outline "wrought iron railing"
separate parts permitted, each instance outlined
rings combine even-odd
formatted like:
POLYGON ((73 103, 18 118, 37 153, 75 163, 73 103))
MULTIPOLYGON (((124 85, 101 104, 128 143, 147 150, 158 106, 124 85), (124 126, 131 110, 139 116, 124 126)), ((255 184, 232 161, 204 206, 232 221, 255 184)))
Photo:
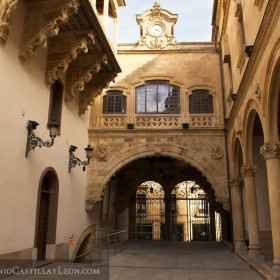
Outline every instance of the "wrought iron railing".
POLYGON ((93 241, 93 247, 88 250, 82 254, 75 257, 75 262, 84 263, 82 262, 93 263, 100 263, 109 259, 112 255, 116 255, 119 252, 125 249, 125 245, 128 240, 128 230, 106 230, 108 231, 100 230, 96 230, 94 233, 96 236, 93 241))

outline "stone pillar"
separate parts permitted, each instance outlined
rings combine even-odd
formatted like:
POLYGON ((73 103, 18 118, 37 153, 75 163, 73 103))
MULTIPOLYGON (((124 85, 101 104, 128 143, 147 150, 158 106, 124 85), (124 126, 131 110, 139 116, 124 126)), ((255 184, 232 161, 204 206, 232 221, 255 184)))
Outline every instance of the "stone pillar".
POLYGON ((103 9, 103 23, 106 35, 107 37, 108 35, 108 26, 109 10, 109 0, 104 0, 103 9))
POLYGON ((248 225, 249 242, 248 261, 250 263, 257 263, 264 262, 264 258, 262 253, 260 244, 259 227, 258 215, 257 204, 256 192, 254 178, 255 180, 255 174, 258 168, 254 165, 249 166, 245 166, 241 167, 241 174, 243 175, 244 179, 246 198, 247 219, 248 225))
POLYGON ((169 197, 165 197, 165 228, 165 240, 171 240, 171 198, 169 197))
POLYGON ((244 225, 244 214, 243 210, 242 189, 241 180, 239 176, 230 180, 231 198, 232 210, 233 230, 234 244, 234 248, 237 253, 246 252, 247 252, 247 248, 245 243, 244 230, 245 232, 244 225))
POLYGON ((216 241, 216 225, 215 214, 215 210, 212 203, 209 203, 209 207, 210 223, 210 236, 209 240, 212 241, 216 241))
POLYGON ((115 50, 116 52, 117 50, 118 34, 118 18, 114 18, 114 32, 113 43, 115 50))
POLYGON ((265 144, 261 147, 260 151, 266 161, 267 173, 268 182, 269 198, 270 209, 271 217, 272 233, 273 249, 274 260, 273 261, 274 265, 273 266, 273 279, 280 280, 280 209, 279 211, 280 203, 280 142, 270 142, 265 144))

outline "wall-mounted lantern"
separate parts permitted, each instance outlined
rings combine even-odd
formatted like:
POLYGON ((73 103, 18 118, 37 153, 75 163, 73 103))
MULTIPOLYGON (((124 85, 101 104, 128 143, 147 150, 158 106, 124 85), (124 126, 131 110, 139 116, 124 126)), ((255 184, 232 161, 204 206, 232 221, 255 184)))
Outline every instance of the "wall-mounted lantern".
POLYGON ((78 158, 74 155, 75 150, 76 152, 77 147, 72 145, 70 145, 69 150, 69 165, 68 172, 70 172, 71 168, 75 167, 76 165, 81 166, 83 166, 83 171, 85 171, 86 167, 90 162, 91 157, 92 159, 92 154, 93 148, 89 145, 87 145, 86 149, 85 147, 86 155, 87 160, 83 161, 78 158))
POLYGON ((49 147, 53 146, 54 142, 54 138, 57 136, 59 125, 57 122, 53 121, 52 121, 47 125, 49 129, 50 133, 50 140, 44 141, 39 137, 34 134, 33 130, 35 130, 39 124, 35 121, 29 120, 27 126, 28 133, 27 138, 27 143, 26 148, 25 157, 27 157, 30 150, 34 150, 37 147, 41 148, 42 146, 50 148, 49 147))

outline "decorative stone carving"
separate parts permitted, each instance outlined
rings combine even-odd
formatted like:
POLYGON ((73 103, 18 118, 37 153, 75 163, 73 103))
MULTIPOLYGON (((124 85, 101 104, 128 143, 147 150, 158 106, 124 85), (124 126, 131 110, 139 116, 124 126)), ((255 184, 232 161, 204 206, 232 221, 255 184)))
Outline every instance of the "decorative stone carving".
POLYGON ((139 47, 146 47, 150 49, 162 49, 166 48, 170 46, 176 45, 176 41, 174 35, 174 31, 173 27, 177 20, 177 15, 171 13, 165 10, 161 9, 160 5, 158 1, 156 1, 153 6, 153 8, 140 15, 137 16, 137 22, 140 26, 140 34, 141 36, 139 42, 139 47))
POLYGON ((222 148, 220 146, 216 145, 211 149, 211 155, 210 153, 212 159, 218 160, 222 158, 224 153, 222 148))
POLYGON ((249 165, 251 166, 242 166, 240 170, 243 177, 253 177, 257 171, 257 166, 253 165, 249 165))
POLYGON ((107 158, 108 154, 108 147, 103 145, 97 145, 95 151, 95 155, 98 160, 105 160, 107 158))
POLYGON ((152 9, 152 19, 150 20, 156 20, 160 21, 162 19, 161 14, 161 9, 160 5, 158 1, 155 1, 155 2, 152 9))
POLYGON ((59 0, 45 1, 39 0, 37 1, 28 1, 26 5, 26 14, 25 18, 23 36, 20 50, 19 57, 26 61, 35 55, 35 51, 38 46, 45 48, 47 45, 47 41, 49 37, 53 37, 58 35, 59 29, 60 24, 67 22, 70 15, 77 12, 79 4, 77 0, 59 0))
POLYGON ((260 149, 260 152, 264 157, 265 160, 270 159, 280 159, 280 142, 267 142, 269 143, 265 143, 260 149))
POLYGON ((172 127, 176 128, 180 127, 179 117, 175 117, 163 116, 165 117, 159 116, 142 116, 140 117, 136 117, 136 127, 143 128, 166 128, 170 129, 172 127))
POLYGON ((92 199, 90 198, 85 201, 85 210, 88 211, 92 210, 95 204, 100 201, 102 200, 101 196, 100 199, 92 199))
POLYGON ((229 212, 230 212, 230 201, 228 197, 217 197, 216 200, 217 202, 223 205, 223 209, 229 212))
POLYGON ((229 183, 231 188, 238 187, 238 188, 241 187, 241 184, 243 180, 242 179, 240 176, 235 176, 237 177, 232 178, 229 183))
POLYGON ((190 127, 201 127, 199 128, 208 127, 212 127, 214 126, 214 122, 213 121, 214 117, 210 116, 206 116, 200 115, 202 116, 190 116, 190 127))
POLYGON ((66 91, 65 101, 69 101, 85 89, 85 84, 89 82, 92 78, 94 73, 98 73, 101 69, 102 64, 107 64, 107 54, 96 54, 94 55, 81 55, 72 63, 68 69, 66 79, 66 84, 65 93, 66 91))
POLYGON ((82 31, 83 32, 64 31, 54 38, 51 39, 49 44, 47 65, 46 74, 46 82, 53 84, 58 78, 58 72, 63 71, 65 72, 68 68, 70 63, 75 60, 80 52, 88 53, 88 45, 94 45, 95 41, 94 40, 94 36, 93 31, 86 31, 88 32, 82 31))
POLYGON ((18 2, 18 0, 1 0, 0 5, 0 34, 1 42, 6 43, 11 27, 11 23, 14 12, 16 9, 18 2))
POLYGON ((259 83, 255 83, 254 86, 254 93, 257 98, 261 98, 261 91, 259 83))
POLYGON ((186 148, 180 147, 180 155, 185 156, 186 156, 188 152, 188 148, 186 148))
POLYGON ((79 114, 84 114, 87 109, 87 107, 91 105, 94 101, 94 100, 98 95, 102 94, 103 89, 108 87, 110 82, 114 81, 114 78, 118 75, 114 72, 110 72, 106 73, 102 73, 94 74, 91 80, 87 85, 86 83, 84 90, 80 96, 79 105, 79 114))
POLYGON ((237 1, 239 0, 234 0, 235 5, 234 12, 234 17, 238 17, 239 20, 241 16, 241 8, 242 10, 241 4, 237 1))
POLYGON ((155 155, 158 156, 162 153, 163 147, 163 145, 154 145, 154 147, 155 155))

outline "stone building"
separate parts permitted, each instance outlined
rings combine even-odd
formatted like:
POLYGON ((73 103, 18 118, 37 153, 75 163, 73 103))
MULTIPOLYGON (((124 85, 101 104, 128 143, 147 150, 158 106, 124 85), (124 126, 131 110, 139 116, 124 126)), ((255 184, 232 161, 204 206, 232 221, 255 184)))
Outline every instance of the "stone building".
MULTIPOLYGON (((139 42, 127 44, 116 44, 118 7, 126 4, 122 0, 6 1, 0 3, 1 73, 1 111, 10 117, 9 130, 18 130, 16 140, 9 133, 2 136, 2 148, 14 143, 12 153, 7 149, 2 151, 3 191, 9 183, 9 190, 0 205, 4 239, 12 232, 25 232, 20 238, 12 243, 6 241, 0 253, 5 257, 27 255, 38 260, 37 230, 41 192, 50 192, 52 209, 45 243, 46 253, 42 258, 59 258, 60 254, 73 258, 89 243, 89 237, 97 229, 127 229, 131 238, 189 241, 200 240, 228 240, 233 243, 234 251, 254 267, 273 279, 280 279, 280 190, 279 106, 280 40, 280 2, 276 0, 214 0, 212 19, 212 42, 177 42, 174 30, 178 15, 164 9, 157 0, 149 10, 135 16, 139 29, 139 42), (25 148, 27 120, 34 120, 43 124, 52 121, 48 116, 50 92, 55 90, 63 92, 61 129, 52 148, 28 152, 28 157, 20 156, 25 148), (86 157, 79 150, 88 144, 93 148, 92 158, 84 173, 76 167, 68 173, 69 144, 81 148, 73 153, 80 158, 86 157), (115 40, 111 46, 106 34, 108 17, 115 23, 115 40), (77 240, 74 247, 67 247, 67 238, 73 233, 77 240), (47 180, 50 184, 45 191, 43 186, 47 180), (42 10, 47 17, 38 17, 42 10), (23 198, 15 203, 15 197, 23 198), (103 13, 103 24, 99 17, 103 13), (13 106, 5 105, 12 102, 13 106)), ((37 133, 45 139, 44 130, 40 128, 37 133)), ((8 125, 2 118, 1 129, 8 125)))
POLYGON ((41 0, 0 0, 0 93, 1 97, 0 108, 2 116, 0 124, 3 133, 1 139, 1 197, 0 208, 1 234, 0 249, 1 259, 43 260, 48 259, 68 259, 77 254, 77 249, 87 232, 91 233, 98 223, 99 213, 89 213, 84 210, 86 174, 79 165, 86 165, 87 161, 84 149, 89 144, 88 140, 89 114, 87 110, 92 100, 121 70, 116 58, 114 42, 109 41, 106 30, 106 22, 110 20, 114 22, 117 29, 118 7, 126 4, 121 0, 111 1, 41 0), (67 241, 73 234, 76 246, 68 246, 67 241), (70 145, 78 147, 76 151, 72 148, 70 153, 70 145), (99 16, 103 14, 103 24, 99 16), (58 127, 58 131, 48 132, 58 127), (53 135, 49 140, 49 133, 53 135))

